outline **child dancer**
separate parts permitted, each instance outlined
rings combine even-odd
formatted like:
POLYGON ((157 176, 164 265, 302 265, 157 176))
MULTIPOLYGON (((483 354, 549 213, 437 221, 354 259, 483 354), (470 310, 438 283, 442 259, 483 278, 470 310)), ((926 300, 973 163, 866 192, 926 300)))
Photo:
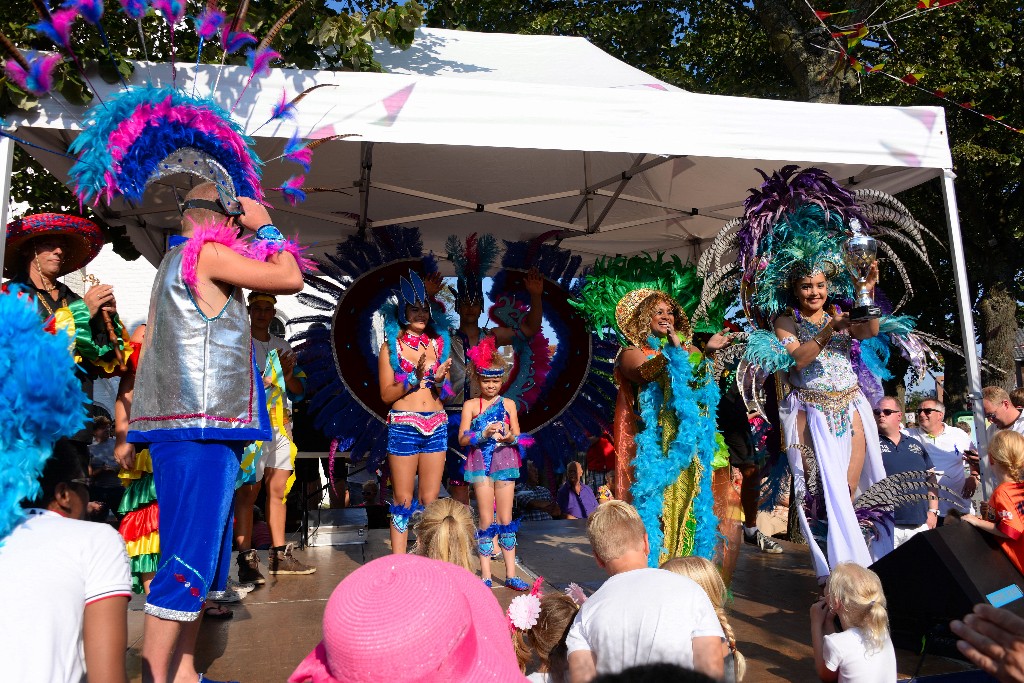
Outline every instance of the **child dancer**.
POLYGON ((723 644, 724 674, 723 683, 737 683, 743 680, 746 670, 745 657, 737 650, 734 632, 725 614, 724 605, 727 599, 727 589, 721 575, 712 562, 699 556, 672 558, 661 565, 661 569, 667 570, 693 580, 706 592, 714 607, 725 637, 723 644))
POLYGON ((998 431, 989 443, 988 456, 995 480, 999 482, 988 503, 988 513, 986 519, 973 515, 964 515, 962 520, 999 538, 1002 549, 1019 571, 1024 572, 1024 522, 1019 511, 1024 507, 1024 436, 1011 430, 998 431))
POLYGON ((820 679, 827 682, 870 681, 881 683, 894 683, 897 679, 895 651, 889 635, 886 601, 879 578, 875 573, 852 562, 846 562, 834 566, 825 586, 825 595, 810 607, 812 638, 816 669, 820 679), (835 632, 834 619, 838 615, 842 628, 842 632, 835 632))
POLYGON ((490 562, 496 534, 505 564, 507 577, 504 586, 519 591, 529 590, 528 584, 516 576, 515 551, 519 521, 512 522, 512 510, 514 495, 514 480, 518 478, 521 461, 520 449, 528 445, 526 436, 521 437, 515 402, 499 395, 507 369, 507 361, 498 353, 493 337, 487 337, 468 352, 473 373, 479 380, 480 396, 464 403, 458 440, 463 447, 472 446, 465 467, 465 481, 474 487, 479 511, 479 528, 477 532, 477 548, 480 558, 482 579, 489 588, 492 584, 490 562), (496 506, 498 523, 493 523, 496 506))

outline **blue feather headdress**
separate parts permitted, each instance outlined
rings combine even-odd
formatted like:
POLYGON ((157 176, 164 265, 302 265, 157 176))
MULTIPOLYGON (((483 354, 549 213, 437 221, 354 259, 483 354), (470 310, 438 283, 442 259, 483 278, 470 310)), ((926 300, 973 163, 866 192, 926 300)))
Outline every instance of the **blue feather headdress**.
POLYGON ((0 322, 6 333, 0 336, 0 372, 4 379, 0 392, 0 418, 5 426, 0 432, 0 543, 24 517, 20 503, 39 494, 38 478, 58 439, 83 429, 86 415, 84 407, 88 401, 74 372, 75 365, 70 348, 72 341, 64 331, 46 332, 34 302, 28 295, 3 292, 0 296, 0 322))
POLYGON ((446 250, 448 257, 453 263, 457 280, 456 306, 468 304, 483 305, 482 281, 493 266, 498 254, 497 240, 490 234, 479 235, 475 232, 467 237, 464 245, 455 235, 449 236, 446 242, 446 250))

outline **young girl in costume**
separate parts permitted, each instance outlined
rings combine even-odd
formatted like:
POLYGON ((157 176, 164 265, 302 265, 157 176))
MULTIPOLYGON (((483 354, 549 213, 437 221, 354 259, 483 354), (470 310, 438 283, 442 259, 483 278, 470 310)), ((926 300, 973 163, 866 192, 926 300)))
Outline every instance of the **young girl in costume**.
POLYGON ((496 535, 501 549, 506 569, 505 586, 523 592, 530 587, 516 575, 515 552, 519 523, 512 520, 515 481, 522 461, 520 449, 528 445, 528 436, 520 436, 517 408, 514 401, 499 395, 507 370, 507 362, 497 351, 494 338, 489 336, 467 353, 480 387, 480 396, 464 403, 460 427, 460 446, 471 447, 465 467, 465 481, 474 487, 479 510, 479 528, 477 532, 477 548, 481 564, 481 574, 485 585, 492 586, 490 560, 496 535), (494 523, 495 507, 498 521, 494 523))
POLYGON ((998 537, 1002 549, 1018 570, 1024 573, 1024 521, 1020 512, 1024 507, 1024 443, 1024 436, 1011 430, 996 432, 989 444, 988 455, 994 477, 999 482, 988 503, 988 514, 986 519, 973 515, 962 516, 964 521, 998 537))
POLYGON ((538 670, 526 677, 532 683, 566 683, 569 679, 567 653, 565 641, 569 629, 579 610, 579 605, 574 598, 562 593, 549 593, 540 598, 539 593, 540 578, 535 585, 536 592, 516 597, 509 606, 507 613, 512 631, 512 639, 520 669, 524 673, 535 658, 539 663, 538 670))
POLYGON ((725 636, 723 643, 723 657, 725 661, 723 683, 737 683, 743 680, 746 669, 745 659, 736 647, 736 641, 734 632, 725 614, 724 605, 727 599, 727 589, 719 570, 709 561, 700 557, 679 557, 670 560, 661 565, 661 569, 671 571, 694 581, 705 591, 712 603, 725 636))
POLYGON ((440 334, 432 334, 430 303, 424 280, 411 270, 409 279, 401 278, 397 304, 385 306, 386 338, 379 355, 379 381, 381 399, 389 406, 387 456, 392 479, 394 500, 391 506, 391 540, 393 554, 406 553, 409 524, 413 513, 435 500, 439 493, 447 448, 447 418, 442 401, 452 393, 447 377, 450 365, 450 346, 446 326, 442 326, 440 334), (420 501, 413 500, 414 484, 418 474, 420 501))
POLYGON ((886 601, 879 578, 874 572, 851 562, 835 565, 825 585, 825 595, 810 607, 812 643, 817 674, 822 681, 876 681, 880 683, 893 683, 898 679, 895 652, 889 634, 886 601), (842 628, 836 633, 835 617, 839 618, 842 628))

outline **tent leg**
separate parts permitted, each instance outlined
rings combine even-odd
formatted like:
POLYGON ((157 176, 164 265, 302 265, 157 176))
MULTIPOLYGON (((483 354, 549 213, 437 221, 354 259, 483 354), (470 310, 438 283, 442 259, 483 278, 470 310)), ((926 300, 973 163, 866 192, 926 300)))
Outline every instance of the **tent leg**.
POLYGON ((975 330, 971 305, 972 298, 969 291, 954 183, 955 175, 951 169, 944 169, 942 180, 943 197, 945 203, 950 250, 954 272, 954 278, 968 382, 968 395, 974 417, 975 431, 975 440, 980 452, 982 470, 981 485, 983 501, 989 498, 986 479, 984 473, 988 442, 981 393, 982 389, 980 367, 975 336, 975 330))
POLYGON ((14 142, 9 138, 0 136, 0 263, 2 263, 5 255, 6 237, 6 226, 8 222, 8 218, 10 203, 11 179, 14 149, 14 142))

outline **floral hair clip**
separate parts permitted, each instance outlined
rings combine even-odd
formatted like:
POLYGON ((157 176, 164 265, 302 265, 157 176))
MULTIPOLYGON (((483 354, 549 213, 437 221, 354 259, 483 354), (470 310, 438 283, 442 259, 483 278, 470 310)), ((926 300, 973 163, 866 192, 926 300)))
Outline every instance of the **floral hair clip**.
POLYGON ((574 582, 570 582, 570 583, 564 592, 569 597, 576 603, 577 607, 581 607, 587 599, 587 597, 582 588, 574 582))
POLYGON ((518 596, 511 601, 506 614, 509 622, 510 630, 518 629, 526 632, 537 624, 541 611, 540 594, 543 577, 538 577, 528 594, 518 596))

